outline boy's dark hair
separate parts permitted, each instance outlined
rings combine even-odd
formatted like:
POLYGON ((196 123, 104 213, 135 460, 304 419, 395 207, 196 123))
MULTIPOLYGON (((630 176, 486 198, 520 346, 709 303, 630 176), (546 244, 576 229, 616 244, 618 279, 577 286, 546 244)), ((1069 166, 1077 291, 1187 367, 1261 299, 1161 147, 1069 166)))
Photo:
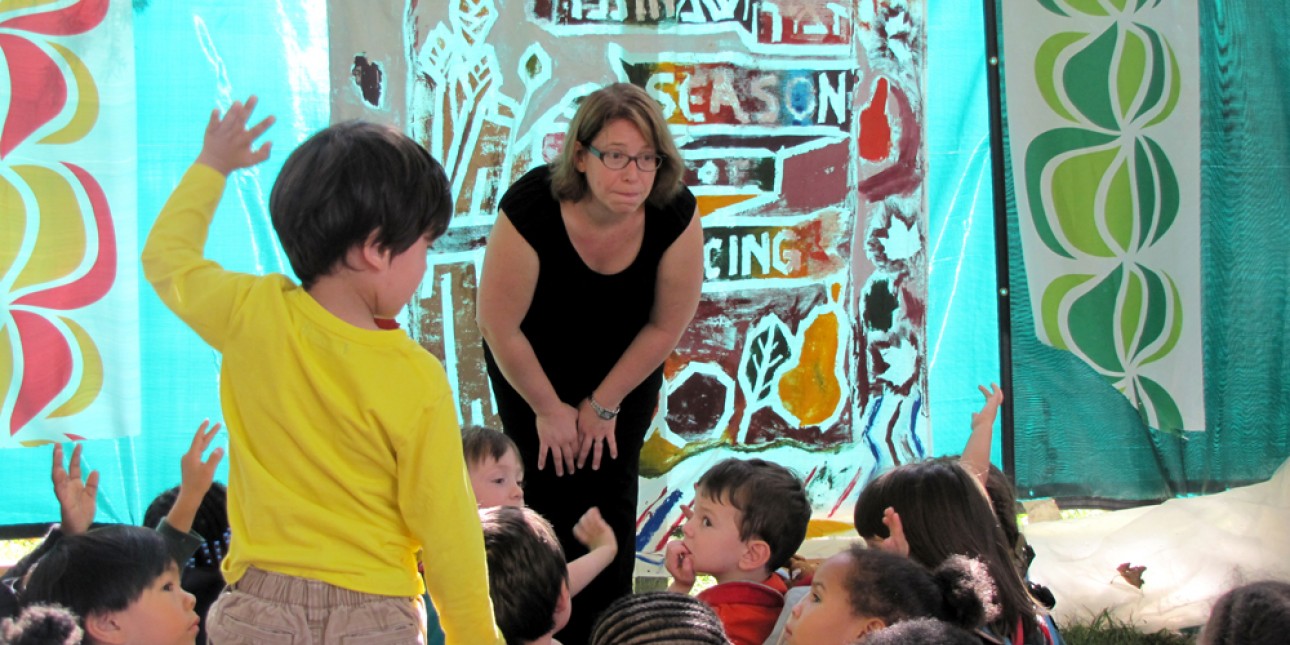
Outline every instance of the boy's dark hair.
POLYGON ((1218 599, 1198 641, 1202 645, 1268 645, 1284 643, 1290 634, 1290 583, 1275 581, 1265 581, 1252 583, 1232 589, 1218 599))
POLYGON ((597 619, 591 633, 589 645, 643 645, 655 643, 666 643, 678 645, 728 645, 729 641, 721 620, 707 604, 693 596, 663 591, 625 595, 612 602, 597 619))
POLYGON ((480 517, 483 528, 490 592, 497 624, 509 645, 516 645, 537 639, 555 628, 554 614, 568 576, 567 565, 562 549, 552 527, 541 515, 527 508, 495 507, 480 510, 480 517))
POLYGON ((373 237, 378 248, 398 255, 424 237, 436 238, 446 231, 453 213, 449 182, 441 165, 419 144, 393 128, 356 120, 333 125, 313 135, 293 151, 282 167, 272 189, 269 205, 273 226, 302 286, 307 289, 345 260, 348 251, 373 237))
POLYGON ((100 614, 124 610, 164 573, 168 566, 175 566, 162 537, 155 530, 125 525, 115 525, 94 529, 82 534, 63 537, 42 557, 32 570, 23 595, 24 604, 56 604, 67 608, 82 620, 100 614))
POLYGON ((715 501, 732 505, 741 512, 740 540, 762 539, 770 546, 771 554, 766 566, 768 571, 773 571, 785 565, 801 545, 807 532, 811 509, 802 481, 787 468, 761 459, 748 459, 728 458, 711 467, 696 483, 697 492, 715 501))
POLYGON ((995 515, 975 478, 962 467, 956 458, 938 458, 901 465, 880 476, 863 489, 855 505, 854 516, 856 531, 864 538, 888 538, 889 531, 882 521, 885 509, 891 507, 899 514, 912 559, 934 569, 951 556, 958 554, 979 560, 985 564, 995 585, 996 597, 991 601, 999 606, 999 615, 989 621, 999 631, 1010 633, 1021 623, 1029 641, 1038 633, 1037 608, 1014 564, 1014 557, 995 515))
POLYGON ((846 552, 851 561, 843 582, 854 615, 876 617, 889 625, 918 618, 933 618, 971 629, 984 625, 986 613, 985 601, 993 595, 992 584, 983 566, 960 556, 951 557, 933 573, 911 559, 881 550, 853 543, 846 552))
MULTIPOLYGON (((195 515, 191 530, 202 536, 206 541, 193 556, 192 567, 218 570, 223 555, 227 553, 230 527, 227 510, 227 489, 225 485, 214 481, 200 503, 195 515)), ((156 529, 160 522, 172 509, 179 492, 180 487, 176 486, 161 493, 153 500, 145 511, 143 526, 156 529)), ((180 562, 178 566, 183 567, 188 563, 180 562)))
POLYGON ((870 633, 863 641, 864 645, 980 645, 984 640, 975 634, 935 619, 926 618, 904 621, 870 633))
POLYGON ((7 645, 80 645, 84 632, 78 624, 77 618, 68 610, 58 605, 32 605, 13 618, 7 618, 0 622, 0 643, 7 645))
POLYGON ((464 456, 468 468, 480 464, 487 456, 499 461, 507 452, 514 452, 519 458, 519 449, 513 440, 502 432, 485 426, 471 425, 462 428, 462 440, 464 456))

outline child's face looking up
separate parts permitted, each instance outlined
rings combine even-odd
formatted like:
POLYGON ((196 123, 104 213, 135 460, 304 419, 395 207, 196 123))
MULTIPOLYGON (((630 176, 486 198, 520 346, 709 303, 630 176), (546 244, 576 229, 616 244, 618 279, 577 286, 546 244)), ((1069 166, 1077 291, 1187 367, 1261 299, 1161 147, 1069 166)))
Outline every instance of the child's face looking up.
POLYGON ((815 572, 810 592, 794 606, 786 625, 780 645, 844 645, 855 642, 860 636, 873 629, 883 626, 878 619, 855 615, 845 583, 847 572, 854 564, 850 555, 844 552, 829 558, 815 572))
POLYGON ((714 499, 703 490, 696 487, 695 500, 687 515, 687 520, 683 526, 683 543, 690 554, 695 572, 713 575, 720 582, 725 575, 739 571, 740 559, 748 549, 748 543, 740 537, 741 512, 732 504, 714 499))
POLYGON ((508 450, 499 460, 487 455, 480 461, 470 466, 469 475, 478 506, 484 508, 503 506, 522 507, 524 503, 523 492, 523 469, 514 450, 508 450))
POLYGON ((114 614, 114 619, 122 631, 126 643, 156 645, 193 644, 198 633, 199 619, 194 609, 195 597, 181 588, 178 566, 171 562, 164 572, 145 589, 140 597, 123 610, 114 614))

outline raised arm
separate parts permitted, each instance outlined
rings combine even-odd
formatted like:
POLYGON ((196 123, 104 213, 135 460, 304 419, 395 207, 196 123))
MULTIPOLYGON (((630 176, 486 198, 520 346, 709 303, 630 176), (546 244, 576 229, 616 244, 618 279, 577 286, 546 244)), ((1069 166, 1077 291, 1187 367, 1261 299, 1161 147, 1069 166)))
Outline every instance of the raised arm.
POLYGON ((539 441, 538 470, 544 469, 549 450, 557 476, 574 472, 574 460, 577 450, 577 409, 561 401, 542 368, 530 343, 519 327, 532 302, 540 268, 537 253, 523 238, 503 211, 497 218, 488 242, 477 296, 477 323, 503 375, 535 413, 539 441))
POLYGON ((993 429, 999 405, 1003 402, 1003 393, 997 384, 992 383, 989 391, 983 386, 978 387, 986 399, 980 412, 972 414, 971 433, 961 456, 961 465, 978 480, 984 491, 989 474, 993 429))
MULTIPOLYGON (((658 268, 653 308, 648 321, 592 394, 598 404, 606 408, 617 409, 625 397, 642 382, 670 355, 693 318, 700 298, 703 276, 703 236, 700 214, 696 208, 687 227, 663 255, 658 268)), ((582 466, 588 455, 592 455, 592 469, 598 469, 603 449, 607 447, 611 458, 617 458, 617 452, 613 434, 614 422, 601 420, 587 399, 579 405, 578 426, 581 437, 578 466, 582 466)))
POLYGON ((588 553, 568 563, 569 587, 570 595, 576 595, 589 584, 612 563, 618 552, 617 540, 611 528, 602 517, 598 509, 594 507, 587 511, 573 528, 573 535, 582 544, 588 548, 588 553))
POLYGON ((53 465, 51 477, 55 494, 60 506, 60 524, 61 532, 66 535, 74 535, 86 532, 92 524, 96 511, 96 499, 99 476, 98 471, 92 471, 82 482, 82 472, 80 460, 83 444, 77 443, 74 448, 66 469, 63 466, 63 449, 61 444, 55 444, 53 452, 53 465))
MULTIPOLYGON (((223 447, 214 449, 207 460, 203 460, 203 455, 221 426, 218 422, 211 427, 209 420, 204 420, 200 425, 190 444, 189 448, 181 458, 181 471, 182 475, 180 489, 175 502, 165 520, 172 528, 184 533, 191 531, 194 519, 203 500, 214 480, 214 475, 224 453, 223 447)), ((220 536, 203 536, 203 538, 217 538, 220 536)))
POLYGON ((216 349, 222 347, 224 330, 242 281, 249 277, 231 274, 203 256, 210 224, 224 187, 225 177, 232 170, 256 164, 269 157, 270 143, 253 148, 254 143, 274 121, 271 116, 248 128, 247 121, 256 104, 256 97, 250 97, 245 104, 235 103, 222 118, 214 110, 207 125, 201 153, 168 200, 147 238, 142 255, 144 274, 165 304, 216 349))

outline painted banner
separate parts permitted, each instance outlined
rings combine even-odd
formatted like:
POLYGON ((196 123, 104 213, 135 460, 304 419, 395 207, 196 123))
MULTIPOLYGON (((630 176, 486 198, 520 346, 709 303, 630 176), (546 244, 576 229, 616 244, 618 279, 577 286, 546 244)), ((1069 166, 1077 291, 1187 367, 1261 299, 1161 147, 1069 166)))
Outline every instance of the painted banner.
POLYGON ((1007 3, 1003 27, 1010 150, 1023 253, 1038 338, 1048 345, 1074 353, 1128 399, 1148 426, 1170 433, 1204 429, 1200 259, 1200 123, 1197 9, 1195 3, 1169 0, 1021 0, 1007 3))
MULTIPOLYGON (((500 196, 516 177, 557 154, 577 100, 608 82, 638 84, 659 101, 687 165, 686 182, 697 198, 705 233, 705 284, 697 315, 665 367, 664 392, 642 454, 637 550, 642 561, 658 563, 661 546, 682 519, 680 507, 693 497, 693 483, 715 461, 734 455, 760 456, 789 466, 805 479, 817 520, 834 518, 847 527, 855 494, 881 468, 929 454, 926 396, 926 233, 922 2, 825 2, 619 0, 455 0, 445 3, 412 3, 406 20, 408 128, 446 166, 457 200, 456 220, 431 253, 427 278, 409 310, 406 328, 443 361, 457 393, 462 423, 498 426, 474 318, 476 281, 500 196)), ((367 44, 384 40, 370 34, 336 56, 355 59, 355 82, 336 101, 346 107, 364 102, 368 118, 397 112, 372 101, 371 67, 399 68, 367 44)))
POLYGON ((0 48, 6 65, 0 67, 0 247, 0 292, 6 301, 0 328, 1 447, 35 445, 55 441, 125 436, 138 433, 140 397, 136 230, 136 113, 131 3, 103 0, 47 1, 0 1, 0 48))

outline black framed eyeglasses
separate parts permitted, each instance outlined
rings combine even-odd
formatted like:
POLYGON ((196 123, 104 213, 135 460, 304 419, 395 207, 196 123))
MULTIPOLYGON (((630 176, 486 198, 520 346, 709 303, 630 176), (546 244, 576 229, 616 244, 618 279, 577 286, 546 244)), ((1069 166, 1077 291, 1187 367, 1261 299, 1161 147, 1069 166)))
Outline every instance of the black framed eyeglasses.
POLYGON ((633 156, 617 151, 602 151, 589 144, 584 144, 588 151, 599 159, 610 170, 620 170, 626 168, 629 163, 634 161, 639 169, 644 172, 654 172, 661 167, 664 157, 653 153, 645 153, 633 156))

